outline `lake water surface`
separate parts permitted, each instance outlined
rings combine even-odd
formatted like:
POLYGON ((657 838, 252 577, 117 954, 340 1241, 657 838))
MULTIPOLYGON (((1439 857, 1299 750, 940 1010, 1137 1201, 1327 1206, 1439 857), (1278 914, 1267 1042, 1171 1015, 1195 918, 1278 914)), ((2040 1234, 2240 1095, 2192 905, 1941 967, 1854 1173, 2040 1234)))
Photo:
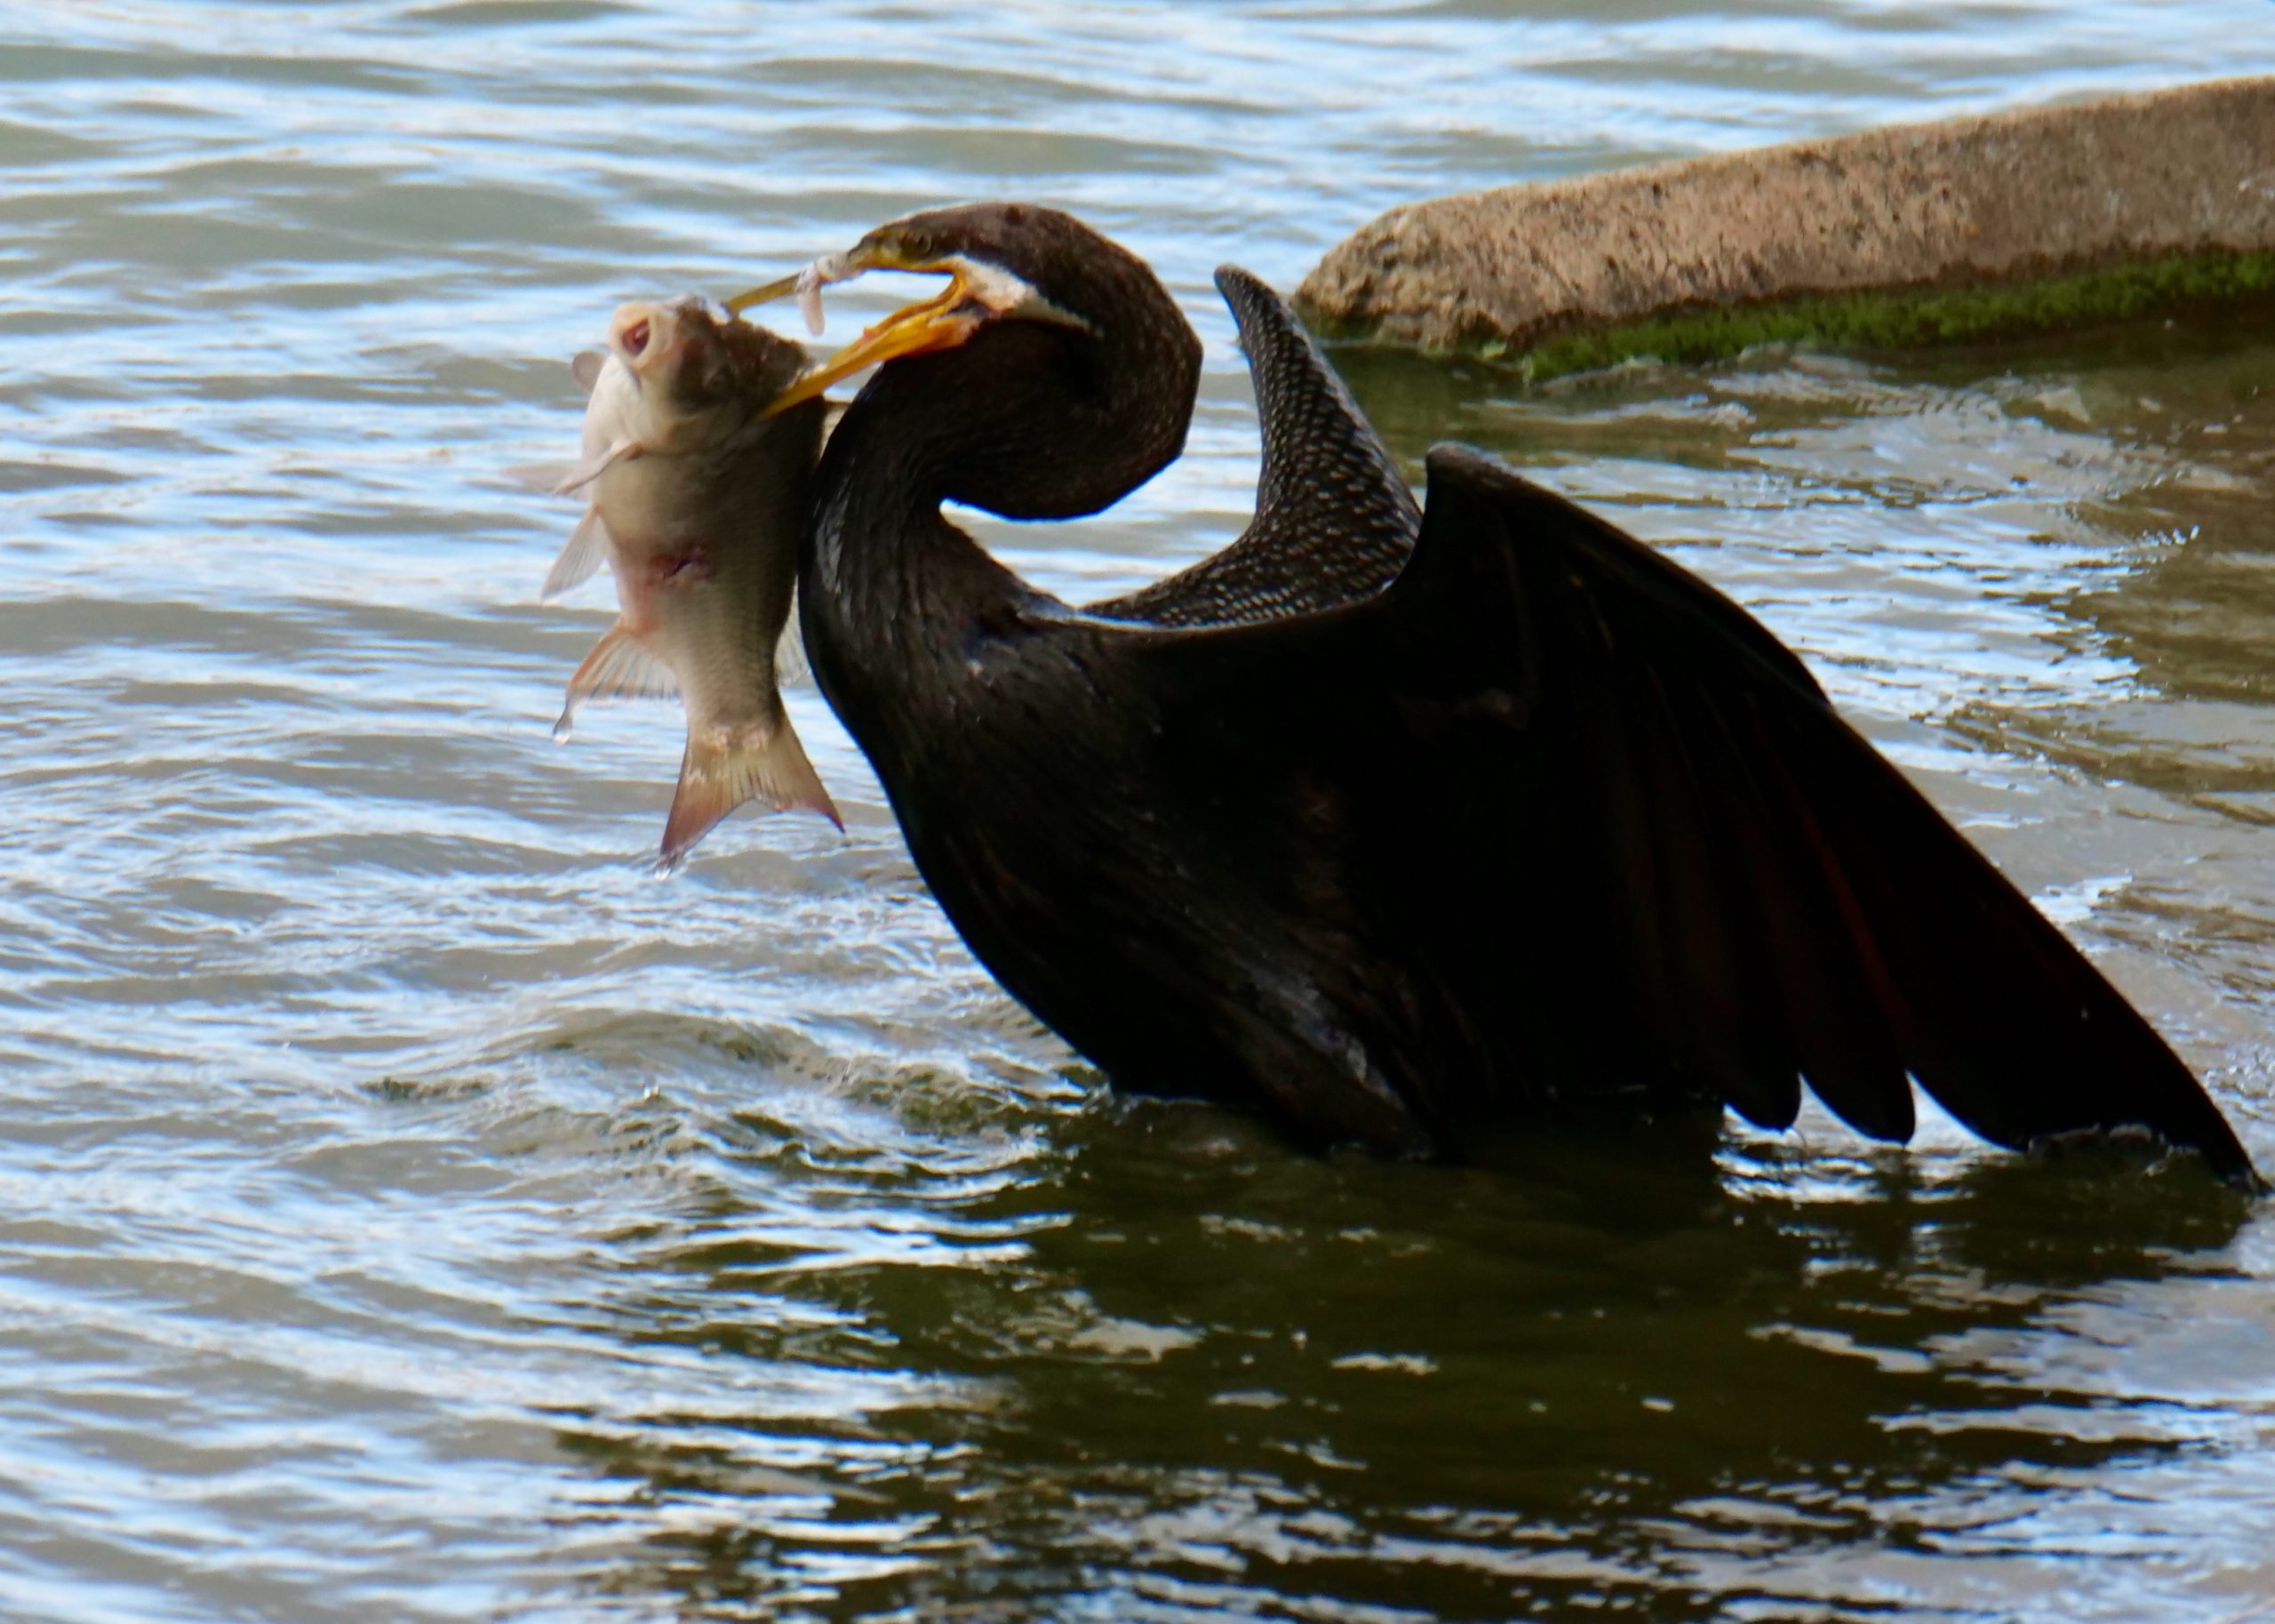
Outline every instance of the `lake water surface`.
MULTIPOLYGON (((648 873, 682 743, 669 706, 596 708, 565 749, 547 738, 565 676, 611 614, 605 584, 546 608, 534 593, 574 514, 500 473, 569 454, 581 405, 564 363, 624 298, 746 287, 920 204, 1008 194, 1075 209, 1157 263, 1209 345, 1200 414, 1185 462, 1099 520, 986 533, 1020 569, 1076 596, 1123 589, 1217 546, 1241 527, 1256 462, 1245 378, 1208 273, 1232 259, 1289 288, 1327 246, 1387 205, 1445 190, 2275 66, 2275 5, 1823 0, 1283 4, 628 4, 621 0, 220 5, 84 0, 0 18, 0 1616, 20 1620, 2275 1620, 2275 1210, 2246 1208, 2187 1166, 2018 1161, 1932 1126, 1909 1153, 1865 1147, 1820 1117, 1794 1135, 1557 1140, 1489 1172, 1309 1158, 1204 1109, 1122 1103, 992 987, 926 897, 861 759, 809 689, 790 703, 849 824, 738 816, 667 881, 648 873)), ((1361 354, 1351 376, 1402 455, 1453 436, 1499 450, 1704 571, 1800 648, 1850 714, 2084 943, 2196 1064, 2265 1167, 2275 1154, 2275 327, 2140 332, 1892 366, 1774 353, 1696 372, 1640 369, 1529 395, 1493 372, 1361 354)), ((906 290, 847 289, 833 339, 906 290)))

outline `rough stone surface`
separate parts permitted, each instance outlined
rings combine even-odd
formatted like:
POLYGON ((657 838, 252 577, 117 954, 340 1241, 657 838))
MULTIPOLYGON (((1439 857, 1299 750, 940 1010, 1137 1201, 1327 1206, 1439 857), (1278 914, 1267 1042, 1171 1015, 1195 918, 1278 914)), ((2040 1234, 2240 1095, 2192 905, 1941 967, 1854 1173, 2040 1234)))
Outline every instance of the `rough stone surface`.
POLYGON ((1823 296, 2014 284, 2176 256, 2275 251, 2275 76, 2261 76, 2001 115, 1897 127, 1560 181, 1459 195, 1399 208, 1381 217, 1332 250, 1298 289, 1297 306, 1327 330, 1437 350, 1497 344, 1517 352, 1571 334, 1651 322, 1675 313, 1823 296))

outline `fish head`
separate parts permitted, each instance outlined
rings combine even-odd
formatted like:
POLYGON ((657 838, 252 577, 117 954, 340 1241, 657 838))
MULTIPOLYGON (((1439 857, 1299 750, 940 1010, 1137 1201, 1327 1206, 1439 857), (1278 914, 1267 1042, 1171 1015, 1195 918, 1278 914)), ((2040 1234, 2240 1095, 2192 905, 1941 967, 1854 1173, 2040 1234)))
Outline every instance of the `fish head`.
MULTIPOLYGON (((670 302, 635 302, 619 306, 608 325, 608 347, 595 365, 583 434, 583 459, 556 490, 584 490, 603 532, 623 590, 627 552, 655 558, 725 553, 747 561, 754 549, 722 544, 722 537, 765 537, 770 566, 785 577, 794 565, 808 481, 818 461, 824 407, 818 400, 807 413, 771 411, 770 402, 807 362, 802 347, 693 298, 670 302)), ((580 553, 555 573, 564 584, 591 571, 580 553)))
POLYGON ((768 402, 803 370, 807 359, 800 345, 733 317, 698 296, 674 301, 627 303, 615 313, 609 328, 609 352, 639 391, 644 434, 657 448, 692 446, 736 432, 756 418, 768 402))

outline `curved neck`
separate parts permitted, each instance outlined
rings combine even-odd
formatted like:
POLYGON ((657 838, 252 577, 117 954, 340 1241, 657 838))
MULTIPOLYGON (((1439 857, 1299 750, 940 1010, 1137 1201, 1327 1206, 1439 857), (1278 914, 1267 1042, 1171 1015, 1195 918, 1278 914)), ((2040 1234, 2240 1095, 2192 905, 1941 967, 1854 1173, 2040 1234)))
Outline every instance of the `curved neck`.
POLYGON ((1138 266, 1143 289, 1117 291, 1110 337, 1013 320, 983 330, 961 347, 887 362, 849 406, 822 456, 801 565, 803 624, 816 673, 833 705, 874 756, 871 732, 928 711, 963 682, 976 638, 1009 626, 1034 592, 939 513, 941 503, 953 500, 1013 519, 1066 518, 1098 511, 1149 478, 1181 450, 1197 384, 1200 344, 1158 283, 1138 266))

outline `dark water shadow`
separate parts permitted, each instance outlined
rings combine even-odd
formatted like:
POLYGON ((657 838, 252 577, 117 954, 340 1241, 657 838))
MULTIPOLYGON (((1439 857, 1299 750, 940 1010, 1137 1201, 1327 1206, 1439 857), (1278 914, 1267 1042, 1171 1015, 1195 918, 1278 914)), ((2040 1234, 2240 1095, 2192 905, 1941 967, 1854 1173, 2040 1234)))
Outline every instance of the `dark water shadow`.
POLYGON ((733 1200, 643 1260, 642 1294, 617 1305, 625 1335, 734 1352, 770 1396, 736 1413, 657 1417, 639 1429, 563 1428, 563 1442, 654 1513, 635 1551, 592 1577, 618 1597, 659 1596, 689 1617, 1482 1619, 1587 1610, 1656 1619, 1719 1618, 1752 1596, 1754 1616, 1864 1617, 1888 1611, 1891 1573, 2001 1550, 1998 1526, 2120 1464, 2204 1452, 2219 1429, 2136 1360, 2118 1381, 2062 1357, 2064 1347, 2241 1281, 2233 1249, 2248 1209, 2194 1167, 2092 1152, 2052 1164, 1968 1154, 1843 1153, 1782 1141, 1715 1142, 1711 1131, 1562 1133, 1502 1151, 1489 1170, 1308 1159, 1210 1111, 1157 1107, 1099 1111, 991 1190, 935 1190, 942 1222, 976 1257, 790 1267, 733 1200))

